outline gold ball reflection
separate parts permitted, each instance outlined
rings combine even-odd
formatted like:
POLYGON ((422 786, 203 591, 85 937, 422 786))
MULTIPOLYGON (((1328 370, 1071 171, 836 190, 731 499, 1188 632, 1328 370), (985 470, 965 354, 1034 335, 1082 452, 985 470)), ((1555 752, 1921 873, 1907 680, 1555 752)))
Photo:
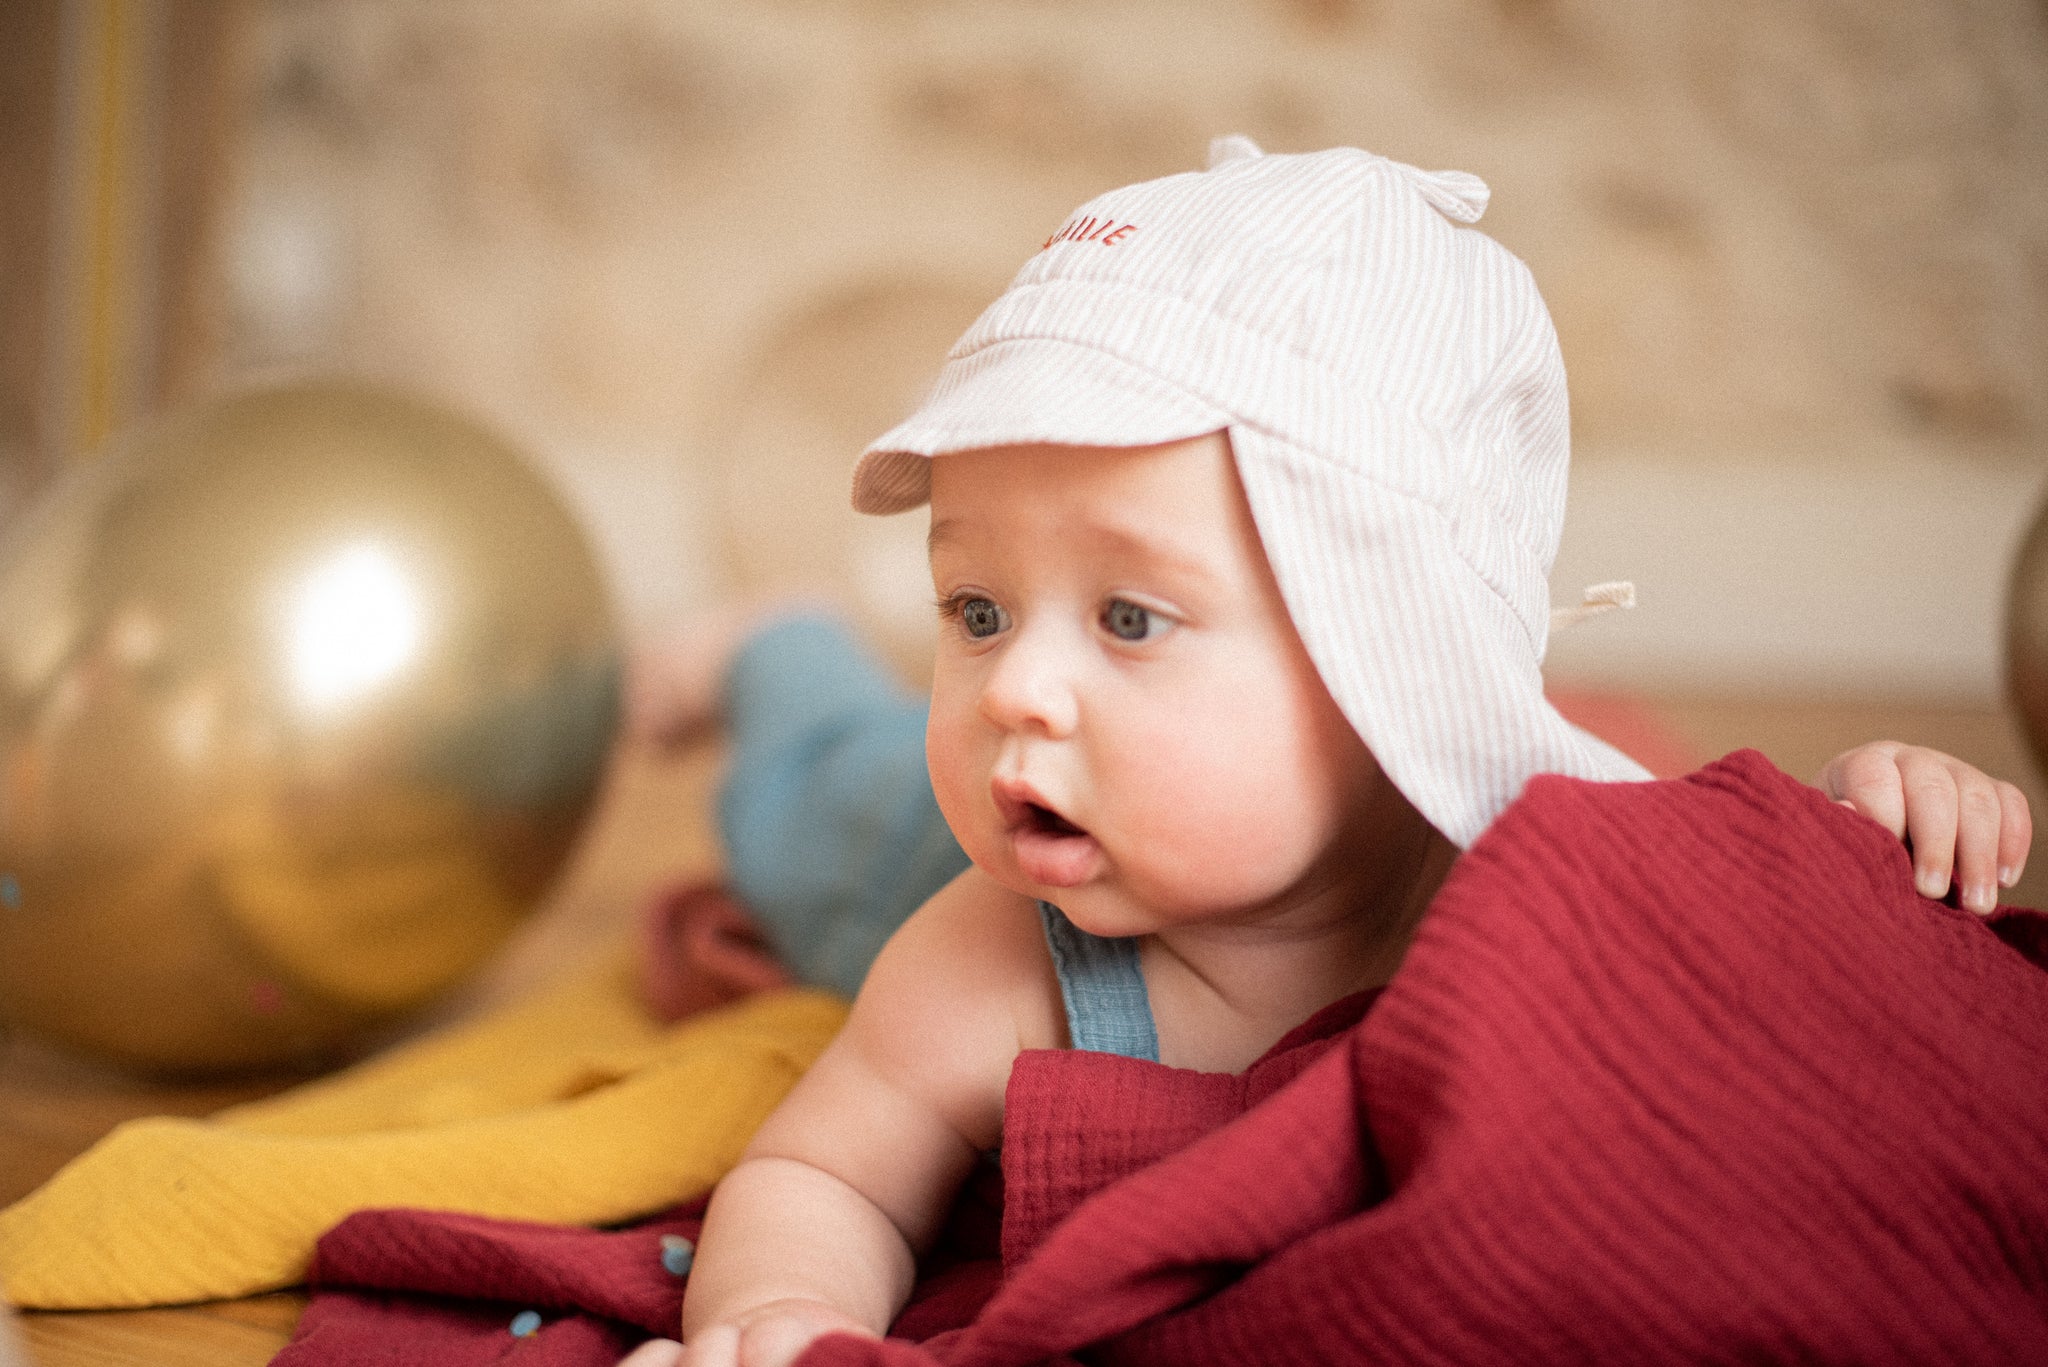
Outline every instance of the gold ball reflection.
POLYGON ((0 1021, 147 1071, 200 1072, 320 1062, 432 999, 473 971, 529 910, 570 849, 601 777, 618 711, 618 649, 603 581, 577 525, 514 449, 468 421, 416 399, 355 383, 320 382, 242 393, 174 416, 92 461, 11 527, 0 545, 0 1021))
POLYGON ((2038 768, 2048 774, 2048 503, 2043 504, 2022 544, 2014 565, 2008 591, 2006 630, 2007 685, 2010 697, 2038 768))

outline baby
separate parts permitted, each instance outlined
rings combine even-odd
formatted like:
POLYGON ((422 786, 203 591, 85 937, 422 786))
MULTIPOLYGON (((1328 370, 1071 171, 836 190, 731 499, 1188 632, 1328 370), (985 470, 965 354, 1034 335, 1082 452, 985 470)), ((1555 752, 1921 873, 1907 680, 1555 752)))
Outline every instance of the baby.
MULTIPOLYGON (((1539 668, 1549 623, 1547 573, 1561 525, 1567 452, 1564 376, 1547 313, 1522 263, 1472 228, 1487 192, 1472 176, 1426 173, 1352 148, 1281 157, 1226 138, 1208 170, 1111 191, 1064 224, 957 346, 924 407, 871 448, 854 474, 855 507, 877 514, 930 505, 930 562, 942 622, 925 744, 933 793, 970 866, 913 914, 873 962, 844 1031, 763 1127, 714 1198, 683 1311, 686 1349, 650 1344, 630 1363, 783 1364, 825 1332, 879 1333, 893 1320, 965 1177, 1002 1139, 1005 1083, 1020 1050, 1098 1048, 1197 1070, 1240 1071, 1319 1007, 1386 982, 1451 863, 1535 773, 1620 781, 1647 777, 1631 760, 1565 722, 1544 699, 1539 668)), ((1883 745, 1849 752, 1825 776, 1831 790, 1914 839, 1924 891, 1955 877, 1969 906, 1988 911, 2026 853, 2027 817, 2018 792, 1933 753, 1883 745)))

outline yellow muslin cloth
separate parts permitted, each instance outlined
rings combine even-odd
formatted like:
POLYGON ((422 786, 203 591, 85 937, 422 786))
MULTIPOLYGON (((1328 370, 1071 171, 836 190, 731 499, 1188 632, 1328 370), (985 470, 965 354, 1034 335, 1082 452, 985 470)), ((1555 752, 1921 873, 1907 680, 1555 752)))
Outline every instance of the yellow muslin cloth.
POLYGON ((316 1239, 351 1211, 390 1206, 424 1207, 554 1223, 604 1225, 644 1215, 705 1193, 732 1166, 754 1130, 834 1035, 845 1017, 843 1000, 811 989, 774 992, 664 1026, 639 1006, 628 963, 612 961, 478 1019, 385 1053, 326 1079, 200 1120, 154 1117, 125 1123, 0 1215, 0 1299, 44 1309, 127 1308, 243 1296, 290 1286, 302 1280, 316 1239))

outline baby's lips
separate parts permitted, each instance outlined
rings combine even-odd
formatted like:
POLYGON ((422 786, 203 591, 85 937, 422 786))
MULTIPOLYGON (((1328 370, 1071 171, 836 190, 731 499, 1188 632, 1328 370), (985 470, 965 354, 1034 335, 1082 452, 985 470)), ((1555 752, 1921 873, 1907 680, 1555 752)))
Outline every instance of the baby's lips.
POLYGON ((1006 826, 1012 830, 1039 824, 1033 814, 1035 809, 1049 814, 1063 822, 1067 819, 1036 789, 1024 781, 999 777, 992 780, 991 795, 1001 818, 1006 826))
POLYGON ((1026 830, 1057 836, 1086 836, 1084 830, 1034 787, 1021 779, 993 779, 989 785, 989 797, 995 801, 995 811, 1008 830, 1019 832, 1026 830))

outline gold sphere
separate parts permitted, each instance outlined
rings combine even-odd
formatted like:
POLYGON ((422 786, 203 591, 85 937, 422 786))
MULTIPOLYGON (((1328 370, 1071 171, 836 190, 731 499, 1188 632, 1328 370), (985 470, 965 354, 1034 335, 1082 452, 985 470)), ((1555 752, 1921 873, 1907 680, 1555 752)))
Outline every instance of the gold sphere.
POLYGON ((252 390, 175 414, 95 457, 12 525, 0 547, 0 1022, 144 1071, 194 1073, 321 1064, 429 1002, 473 972, 530 910, 572 847, 604 771, 619 710, 619 652, 607 593, 588 544, 563 505, 514 448, 474 423, 420 399, 363 384, 328 381, 252 390))
POLYGON ((2048 774, 2048 503, 2043 503, 2016 556, 2008 589, 2006 624, 2006 665, 2008 693, 2038 769, 2048 774))

